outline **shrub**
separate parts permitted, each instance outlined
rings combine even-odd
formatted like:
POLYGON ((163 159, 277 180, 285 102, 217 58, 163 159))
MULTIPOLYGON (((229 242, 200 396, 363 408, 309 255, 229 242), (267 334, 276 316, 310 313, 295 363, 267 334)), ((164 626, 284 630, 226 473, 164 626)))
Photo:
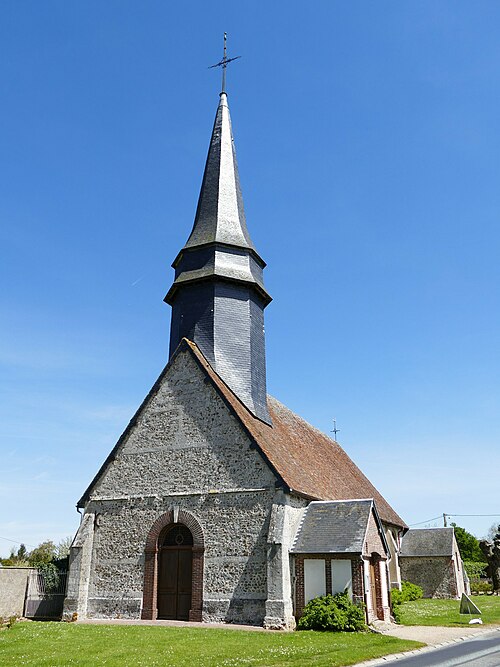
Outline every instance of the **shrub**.
POLYGON ((392 589, 391 592, 391 605, 394 606, 402 604, 405 600, 404 595, 402 590, 396 589, 392 589))
POLYGON ((55 591, 58 589, 60 581, 60 573, 57 567, 54 563, 44 563, 42 562, 37 564, 38 573, 43 577, 45 593, 50 593, 55 591))
POLYGON ((403 581, 401 590, 395 589, 391 590, 391 612, 396 623, 401 623, 401 616, 399 608, 398 608, 402 603, 419 599, 423 597, 423 589, 417 585, 407 581, 403 581))
POLYGON ((395 604, 393 603, 391 607, 391 612, 395 623, 400 624, 402 623, 402 617, 399 604, 395 604))
POLYGON ((352 602, 348 594, 345 592, 332 595, 327 595, 318 597, 308 602, 300 619, 298 625, 298 630, 341 631, 351 632, 365 630, 365 617, 363 605, 357 605, 352 602))
POLYGON ((404 598, 403 602, 409 601, 413 601, 419 599, 423 597, 423 589, 419 586, 408 581, 402 581, 402 593, 404 598))
POLYGON ((470 583, 471 593, 488 593, 493 591, 493 587, 491 583, 486 580, 471 580, 470 583))

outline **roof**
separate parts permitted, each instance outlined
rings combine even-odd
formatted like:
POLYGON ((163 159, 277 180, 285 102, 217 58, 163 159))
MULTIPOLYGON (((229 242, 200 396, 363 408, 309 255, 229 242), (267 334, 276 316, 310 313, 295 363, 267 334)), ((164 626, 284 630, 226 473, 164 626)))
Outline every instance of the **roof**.
POLYGON ((372 499, 362 500, 313 502, 308 505, 291 551, 293 553, 329 553, 358 554, 362 553, 369 521, 373 506, 372 499))
POLYGON ((172 306, 177 289, 187 284, 216 279, 250 285, 259 294, 265 305, 272 301, 264 286, 262 271, 266 265, 257 252, 248 232, 244 208, 226 93, 221 93, 213 129, 194 222, 190 236, 172 264, 175 269, 175 279, 164 300, 172 306))
POLYGON ((143 407, 154 393, 177 355, 184 351, 189 350, 240 422, 282 484, 290 491, 314 500, 374 499, 381 521, 406 529, 405 523, 345 452, 339 444, 305 421, 274 398, 268 396, 268 405, 273 425, 265 423, 251 413, 213 369, 195 344, 184 338, 139 409, 79 502, 77 507, 83 507, 94 485, 134 425, 143 407))
POLYGON ((189 238, 184 247, 189 248, 215 242, 238 246, 256 251, 249 235, 246 223, 233 138, 227 96, 225 92, 221 93, 211 138, 201 189, 193 228, 189 238))
POLYGON ((401 557, 430 556, 446 556, 451 557, 453 553, 454 530, 452 526, 447 528, 413 529, 408 531, 402 540, 400 555, 401 557))

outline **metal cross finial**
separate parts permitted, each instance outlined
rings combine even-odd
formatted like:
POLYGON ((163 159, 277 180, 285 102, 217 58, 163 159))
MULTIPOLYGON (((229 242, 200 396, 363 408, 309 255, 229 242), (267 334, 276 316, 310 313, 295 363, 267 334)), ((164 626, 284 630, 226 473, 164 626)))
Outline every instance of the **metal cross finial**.
POLYGON ((221 61, 216 64, 209 67, 210 68, 222 67, 222 88, 221 92, 224 93, 226 92, 226 70, 227 64, 237 59, 241 58, 241 56, 237 56, 232 58, 227 58, 227 33, 224 33, 224 42, 223 57, 221 61))
POLYGON ((340 429, 337 429, 336 423, 336 419, 334 417, 333 422, 333 427, 332 432, 334 433, 334 437, 336 441, 336 436, 339 431, 340 433, 340 429))

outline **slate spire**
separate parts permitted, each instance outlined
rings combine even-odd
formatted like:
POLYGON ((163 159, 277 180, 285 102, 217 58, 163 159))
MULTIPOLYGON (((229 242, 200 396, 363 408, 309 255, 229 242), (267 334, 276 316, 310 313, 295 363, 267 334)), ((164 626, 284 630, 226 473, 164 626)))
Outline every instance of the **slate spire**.
POLYGON ((266 397, 266 379, 264 325, 264 309, 272 299, 264 288, 263 277, 264 262, 256 251, 247 229, 226 92, 222 91, 215 119, 193 228, 187 242, 174 260, 175 280, 164 300, 172 307, 170 356, 183 337, 195 342, 214 369, 252 413, 264 421, 270 423, 266 397))

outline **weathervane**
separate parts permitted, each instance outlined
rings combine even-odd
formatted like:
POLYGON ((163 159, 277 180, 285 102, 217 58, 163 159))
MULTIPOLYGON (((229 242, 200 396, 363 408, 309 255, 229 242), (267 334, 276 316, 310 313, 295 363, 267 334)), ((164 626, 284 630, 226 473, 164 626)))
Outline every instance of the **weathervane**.
POLYGON ((333 431, 335 442, 336 440, 336 436, 339 431, 340 433, 340 429, 337 429, 336 423, 336 419, 334 417, 333 422, 333 426, 332 433, 333 431))
POLYGON ((221 61, 216 64, 209 67, 210 68, 222 67, 222 88, 221 93, 226 93, 226 70, 227 64, 241 57, 242 56, 238 56, 231 58, 227 58, 227 48, 226 44, 227 40, 227 33, 224 33, 224 40, 223 57, 221 61))

